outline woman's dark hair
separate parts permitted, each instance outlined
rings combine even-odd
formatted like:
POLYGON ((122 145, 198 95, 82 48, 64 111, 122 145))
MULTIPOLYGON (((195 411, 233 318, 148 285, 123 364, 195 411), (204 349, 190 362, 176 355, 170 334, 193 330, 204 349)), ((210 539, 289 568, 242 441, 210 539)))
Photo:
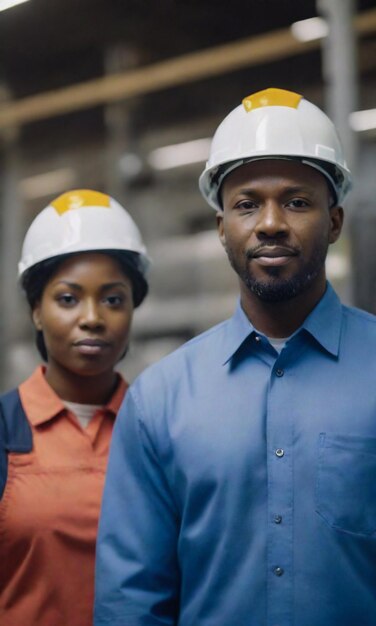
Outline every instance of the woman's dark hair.
MULTIPOLYGON (((32 312, 42 298, 44 288, 63 262, 68 258, 80 254, 85 254, 85 252, 78 252, 76 253, 61 255, 41 262, 33 266, 25 272, 21 280, 21 285, 26 295, 27 300, 32 312)), ((132 284, 133 299, 134 307, 138 307, 146 296, 148 291, 148 285, 140 268, 140 259, 138 253, 125 251, 111 250, 87 251, 88 252, 99 252, 107 255, 113 258, 120 266, 125 275, 129 278, 132 284)), ((44 361, 48 362, 48 356, 42 331, 36 330, 36 345, 38 350, 44 361)))

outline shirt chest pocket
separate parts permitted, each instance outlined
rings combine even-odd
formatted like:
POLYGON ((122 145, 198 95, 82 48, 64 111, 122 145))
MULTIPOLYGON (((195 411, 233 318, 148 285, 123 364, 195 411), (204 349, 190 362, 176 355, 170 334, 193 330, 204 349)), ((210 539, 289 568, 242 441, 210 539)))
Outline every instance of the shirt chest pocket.
POLYGON ((320 437, 318 468, 316 490, 316 511, 333 528, 347 532, 362 535, 371 535, 376 533, 376 438, 371 438, 355 436, 331 435, 323 433, 320 437))

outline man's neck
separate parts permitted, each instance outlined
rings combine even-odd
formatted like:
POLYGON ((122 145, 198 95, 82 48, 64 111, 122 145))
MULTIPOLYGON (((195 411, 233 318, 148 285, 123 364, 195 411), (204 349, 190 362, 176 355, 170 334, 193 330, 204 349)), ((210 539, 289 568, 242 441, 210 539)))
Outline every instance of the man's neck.
POLYGON ((286 301, 276 302, 270 302, 262 300, 255 294, 251 292, 242 284, 241 287, 241 304, 244 311, 254 327, 260 332, 269 337, 287 337, 291 335, 303 324, 305 320, 320 300, 324 294, 326 289, 326 281, 325 283, 313 286, 306 291, 293 298, 286 301))

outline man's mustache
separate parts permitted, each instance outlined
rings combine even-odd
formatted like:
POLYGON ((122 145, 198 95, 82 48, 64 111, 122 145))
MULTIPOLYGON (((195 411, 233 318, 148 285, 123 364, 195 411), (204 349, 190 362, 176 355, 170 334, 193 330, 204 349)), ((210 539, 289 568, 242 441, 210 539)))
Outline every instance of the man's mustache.
POLYGON ((276 240, 270 240, 266 243, 262 243, 256 246, 247 249, 245 253, 247 259, 251 259, 256 257, 261 256, 264 251, 268 252, 268 249, 275 248, 280 252, 281 252, 281 256, 296 256, 300 253, 300 249, 298 247, 289 245, 283 245, 280 241, 276 240))

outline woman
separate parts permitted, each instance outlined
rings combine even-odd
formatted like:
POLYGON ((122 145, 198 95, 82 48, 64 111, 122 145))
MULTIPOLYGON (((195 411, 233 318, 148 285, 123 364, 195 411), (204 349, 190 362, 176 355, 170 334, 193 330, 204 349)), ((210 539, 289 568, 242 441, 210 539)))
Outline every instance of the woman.
POLYGON ((86 190, 75 190, 60 196, 38 215, 27 232, 19 266, 20 279, 29 303, 39 351, 45 362, 18 389, 2 398, 3 418, 0 422, 0 437, 9 439, 0 458, 3 485, 0 481, 0 625, 5 626, 91 626, 92 620, 95 539, 104 477, 114 419, 128 386, 114 368, 127 351, 133 309, 141 303, 147 292, 146 272, 149 262, 139 231, 128 213, 113 199, 102 193, 86 190))

